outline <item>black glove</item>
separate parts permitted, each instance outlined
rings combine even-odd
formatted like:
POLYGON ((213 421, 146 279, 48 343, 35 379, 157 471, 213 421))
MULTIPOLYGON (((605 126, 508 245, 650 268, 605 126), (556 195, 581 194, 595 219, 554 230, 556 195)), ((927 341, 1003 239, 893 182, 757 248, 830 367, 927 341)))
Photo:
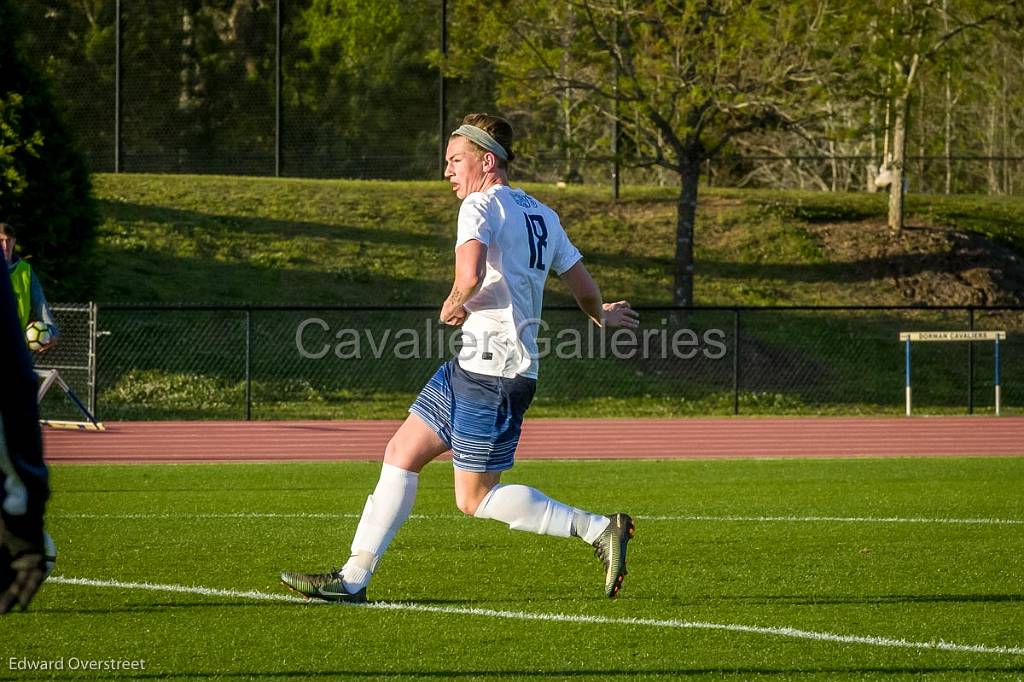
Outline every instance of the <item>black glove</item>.
POLYGON ((20 538, 12 534, 0 525, 3 541, 0 547, 0 614, 7 614, 17 603, 24 612, 46 577, 46 568, 42 538, 35 542, 20 538))

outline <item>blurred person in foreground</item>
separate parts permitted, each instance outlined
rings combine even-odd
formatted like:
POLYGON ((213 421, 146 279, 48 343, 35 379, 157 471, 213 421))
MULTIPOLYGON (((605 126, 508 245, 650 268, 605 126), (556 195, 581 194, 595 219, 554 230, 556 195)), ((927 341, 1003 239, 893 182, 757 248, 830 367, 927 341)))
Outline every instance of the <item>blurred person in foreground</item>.
POLYGON ((14 296, 9 280, 0 276, 0 375, 3 379, 0 389, 0 510, 0 614, 7 613, 16 605, 25 610, 47 575, 44 545, 44 513, 49 494, 48 473, 43 457, 36 396, 36 377, 24 338, 24 326, 20 325, 14 296))
POLYGON ((536 336, 542 310, 544 284, 551 269, 561 278, 585 314, 598 326, 637 328, 639 318, 626 301, 606 304, 554 211, 523 191, 509 186, 508 165, 514 159, 512 126, 504 119, 486 114, 470 114, 448 140, 445 174, 462 204, 458 215, 454 285, 439 314, 443 323, 462 327, 463 349, 438 369, 409 409, 411 413, 386 446, 380 478, 360 517, 348 561, 336 571, 321 574, 281 573, 283 584, 309 598, 356 603, 366 602, 366 588, 391 540, 412 511, 421 468, 450 449, 453 453, 455 497, 458 508, 466 515, 503 522, 513 529, 562 537, 576 537, 593 546, 604 567, 604 594, 615 598, 626 574, 626 548, 636 526, 625 512, 605 516, 569 506, 525 485, 499 483, 502 472, 512 467, 523 417, 535 394, 539 361, 536 336))

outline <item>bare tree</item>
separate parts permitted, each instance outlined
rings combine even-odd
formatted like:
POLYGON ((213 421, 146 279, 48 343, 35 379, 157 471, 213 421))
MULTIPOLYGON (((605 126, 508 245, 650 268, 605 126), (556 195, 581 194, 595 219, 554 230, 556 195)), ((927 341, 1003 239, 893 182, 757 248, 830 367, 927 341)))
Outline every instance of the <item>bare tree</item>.
POLYGON ((676 248, 672 301, 686 307, 694 303, 694 232, 701 166, 733 141, 753 131, 799 126, 818 111, 808 104, 823 94, 815 71, 823 57, 810 37, 826 31, 829 8, 826 0, 706 0, 684 3, 658 1, 578 0, 552 5, 522 1, 506 3, 489 23, 477 14, 474 29, 489 36, 477 55, 494 61, 503 76, 504 102, 521 103, 563 96, 567 90, 583 93, 609 124, 616 120, 622 129, 623 155, 636 168, 664 168, 678 177, 676 248), (572 12, 577 30, 568 46, 563 39, 565 12, 572 12))
POLYGON ((854 26, 862 26, 870 19, 877 19, 878 33, 873 44, 873 53, 867 55, 863 63, 869 80, 872 73, 891 108, 892 118, 886 134, 891 136, 890 158, 885 159, 890 181, 888 224, 892 230, 901 230, 904 225, 904 211, 907 132, 911 113, 912 94, 923 69, 931 65, 961 37, 989 26, 1004 18, 1006 3, 983 0, 960 0, 952 8, 940 0, 871 0, 857 4, 862 16, 850 15, 854 26))

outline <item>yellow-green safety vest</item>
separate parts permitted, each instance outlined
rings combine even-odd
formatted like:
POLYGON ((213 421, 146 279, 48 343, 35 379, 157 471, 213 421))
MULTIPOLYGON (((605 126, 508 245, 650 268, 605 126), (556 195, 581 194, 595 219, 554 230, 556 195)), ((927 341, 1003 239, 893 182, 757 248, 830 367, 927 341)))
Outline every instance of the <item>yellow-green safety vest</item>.
POLYGON ((28 326, 31 309, 31 290, 32 270, 28 263, 22 258, 10 273, 11 284, 15 297, 18 314, 22 330, 28 326))

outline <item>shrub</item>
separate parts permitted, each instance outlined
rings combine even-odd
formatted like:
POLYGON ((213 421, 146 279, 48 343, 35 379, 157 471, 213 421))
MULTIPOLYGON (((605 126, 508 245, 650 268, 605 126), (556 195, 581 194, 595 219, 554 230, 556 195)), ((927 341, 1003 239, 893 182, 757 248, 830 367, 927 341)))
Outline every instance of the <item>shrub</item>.
POLYGON ((83 301, 90 297, 96 271, 89 258, 98 219, 87 166, 60 114, 46 82, 26 58, 21 44, 22 22, 14 3, 2 1, 0 5, 0 25, 3 35, 0 45, 0 221, 12 223, 17 230, 20 251, 29 261, 43 282, 50 300, 83 301))

